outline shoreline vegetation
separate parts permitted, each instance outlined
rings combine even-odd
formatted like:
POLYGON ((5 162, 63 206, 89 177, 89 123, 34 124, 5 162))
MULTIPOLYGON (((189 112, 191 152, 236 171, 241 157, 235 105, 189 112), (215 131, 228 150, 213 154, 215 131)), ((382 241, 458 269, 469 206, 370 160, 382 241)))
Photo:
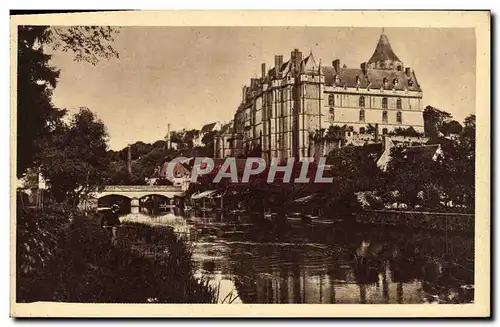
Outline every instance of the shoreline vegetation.
POLYGON ((119 228, 116 245, 111 244, 110 231, 103 229, 93 215, 68 209, 62 206, 47 208, 42 211, 30 210, 17 211, 17 277, 16 302, 56 301, 61 302, 101 303, 215 303, 215 290, 205 278, 198 279, 193 276, 191 253, 186 244, 176 236, 172 230, 166 227, 152 227, 138 223, 125 223, 119 228))

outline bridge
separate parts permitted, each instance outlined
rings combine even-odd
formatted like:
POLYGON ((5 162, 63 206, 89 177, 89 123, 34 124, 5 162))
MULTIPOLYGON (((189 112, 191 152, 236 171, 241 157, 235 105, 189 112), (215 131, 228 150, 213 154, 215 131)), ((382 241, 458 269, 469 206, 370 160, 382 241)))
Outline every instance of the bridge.
POLYGON ((149 195, 160 195, 171 199, 175 197, 181 197, 186 195, 182 186, 164 185, 107 185, 102 190, 95 193, 93 198, 97 200, 106 196, 116 195, 125 197, 130 199, 131 209, 131 213, 139 212, 139 199, 149 195))

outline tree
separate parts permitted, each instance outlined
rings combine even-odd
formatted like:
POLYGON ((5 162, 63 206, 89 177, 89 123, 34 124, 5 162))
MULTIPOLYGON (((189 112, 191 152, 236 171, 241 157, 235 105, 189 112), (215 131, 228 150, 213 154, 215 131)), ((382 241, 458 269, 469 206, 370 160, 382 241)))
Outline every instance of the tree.
POLYGON ((381 174, 376 164, 376 159, 377 155, 367 146, 358 147, 350 145, 329 152, 326 163, 332 165, 332 172, 335 177, 336 182, 341 184, 334 187, 339 190, 345 193, 350 193, 360 191, 369 190, 378 184, 378 179, 381 174))
POLYGON ((378 126, 374 125, 373 125, 369 123, 367 126, 366 131, 367 134, 375 134, 378 128, 378 126))
POLYGON ((202 143, 204 144, 204 148, 202 152, 203 155, 209 157, 214 157, 214 148, 215 136, 217 135, 217 131, 210 131, 204 135, 202 139, 202 143))
POLYGON ((114 37, 112 37, 120 31, 116 27, 104 26, 72 26, 68 27, 47 27, 46 41, 51 45, 54 50, 60 49, 64 52, 72 51, 75 55, 74 60, 78 62, 84 61, 94 65, 98 63, 101 58, 107 59, 120 57, 118 53, 111 45, 114 41, 114 37))
POLYGON ((104 124, 88 108, 81 108, 79 112, 74 115, 68 124, 63 124, 39 142, 42 150, 38 156, 40 164, 42 176, 47 179, 52 194, 57 202, 71 202, 76 205, 86 195, 103 185, 108 169, 109 161, 107 155, 107 142, 108 136, 104 124))
POLYGON ((407 129, 399 127, 390 132, 389 135, 395 135, 409 137, 418 137, 422 135, 414 129, 413 126, 409 126, 411 127, 405 128, 407 129))
POLYGON ((447 136, 453 134, 459 134, 461 133, 463 128, 461 124, 457 121, 453 120, 448 122, 443 122, 439 129, 439 131, 444 134, 443 135, 447 136))
POLYGON ((199 136, 200 132, 198 129, 187 130, 184 136, 184 140, 183 140, 187 147, 187 149, 192 149, 193 147, 193 142, 195 138, 199 136))
POLYGON ((436 187, 430 185, 437 183, 442 179, 442 170, 440 162, 435 161, 430 157, 418 154, 414 155, 408 155, 403 147, 394 147, 391 152, 391 160, 388 165, 385 175, 387 180, 380 185, 381 194, 387 196, 397 190, 398 197, 397 202, 401 202, 406 204, 413 208, 416 205, 423 205, 422 196, 418 195, 426 191, 425 196, 432 197, 433 201, 435 197, 432 192, 436 187))
POLYGON ((441 126, 445 121, 452 118, 452 115, 450 113, 443 111, 431 106, 427 106, 424 110, 423 116, 424 120, 424 131, 427 137, 436 137, 441 126))
POLYGON ((56 86, 60 72, 53 67, 49 65, 50 55, 44 54, 41 44, 47 37, 46 27, 26 27, 20 26, 18 30, 18 60, 17 83, 17 176, 21 177, 26 170, 33 165, 38 150, 35 145, 35 141, 51 131, 65 113, 54 108, 51 99, 53 90, 56 86))
POLYGON ((18 33, 17 100, 17 176, 21 177, 27 168, 38 165, 35 159, 41 150, 35 146, 36 141, 45 137, 56 128, 67 111, 54 108, 51 99, 53 90, 56 86, 60 71, 48 64, 52 57, 44 52, 47 46, 64 51, 72 51, 75 55, 75 60, 89 62, 95 65, 100 58, 110 58, 119 54, 109 45, 113 40, 113 34, 117 32, 116 28, 91 26, 58 27, 38 26, 18 26, 18 33))

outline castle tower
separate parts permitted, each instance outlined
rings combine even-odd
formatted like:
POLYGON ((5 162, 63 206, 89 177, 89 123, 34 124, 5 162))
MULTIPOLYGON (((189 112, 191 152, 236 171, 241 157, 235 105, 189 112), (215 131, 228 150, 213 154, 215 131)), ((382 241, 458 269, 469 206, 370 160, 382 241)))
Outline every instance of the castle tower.
POLYGON ((382 32, 375 50, 373 54, 367 63, 368 68, 374 69, 387 70, 393 70, 402 71, 404 66, 402 62, 393 51, 389 41, 388 37, 382 32))

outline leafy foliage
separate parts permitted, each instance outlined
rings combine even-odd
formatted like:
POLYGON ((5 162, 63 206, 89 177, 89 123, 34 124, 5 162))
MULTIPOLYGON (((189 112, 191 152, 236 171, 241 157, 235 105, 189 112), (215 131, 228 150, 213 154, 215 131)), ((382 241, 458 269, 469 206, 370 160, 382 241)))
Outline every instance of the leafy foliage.
POLYGON ((418 132, 411 126, 405 129, 406 128, 403 128, 399 127, 388 133, 390 135, 402 136, 411 137, 416 137, 423 136, 422 134, 418 132))
POLYGON ((461 124, 457 121, 453 120, 448 122, 443 122, 443 123, 439 129, 439 131, 444 134, 443 135, 447 136, 453 134, 459 134, 462 132, 463 128, 461 124))
POLYGON ((116 27, 104 26, 71 26, 69 27, 50 27, 47 31, 47 38, 55 51, 59 49, 65 52, 72 51, 75 55, 74 60, 78 62, 84 61, 94 65, 98 63, 100 58, 108 59, 115 58, 119 58, 119 54, 111 45, 114 41, 114 35, 119 32, 116 27))
POLYGON ((437 136, 440 129, 444 122, 452 118, 451 114, 445 111, 443 111, 431 106, 427 106, 424 110, 423 116, 424 120, 424 131, 427 136, 432 138, 437 136))
POLYGON ((42 174, 49 182, 52 194, 57 202, 72 201, 76 205, 82 197, 98 188, 103 183, 108 164, 106 153, 108 136, 104 125, 88 108, 81 108, 79 112, 75 114, 69 124, 62 124, 51 133, 38 142, 41 151, 38 156, 42 174))
POLYGON ((62 110, 54 107, 51 98, 61 72, 49 64, 51 57, 44 51, 47 46, 64 51, 72 51, 75 55, 75 60, 89 62, 95 65, 100 58, 118 57, 118 53, 110 45, 117 30, 110 27, 82 26, 68 27, 32 26, 18 26, 17 103, 17 176, 21 177, 25 172, 27 168, 39 165, 36 161, 37 154, 44 150, 37 147, 36 141, 52 133, 57 126, 61 124, 62 117, 66 114, 66 110, 62 110))
POLYGON ((407 204, 413 208, 417 206, 428 210, 447 211, 451 210, 450 206, 467 211, 473 211, 475 198, 475 116, 472 115, 466 118, 463 129, 457 139, 450 140, 443 137, 433 138, 429 143, 434 144, 440 144, 445 157, 439 160, 424 156, 410 156, 406 154, 403 148, 393 148, 392 159, 389 163, 386 175, 386 180, 379 192, 383 195, 388 202, 399 202, 407 204))
POLYGON ((18 215, 18 238, 17 265, 22 269, 17 269, 17 302, 45 301, 117 303, 214 303, 214 290, 205 283, 193 278, 191 254, 185 243, 181 240, 168 228, 154 228, 140 224, 125 223, 118 232, 117 244, 113 246, 109 232, 99 226, 98 219, 75 211, 68 212, 62 207, 56 210, 49 210, 45 212, 28 212, 18 215))
POLYGON ((44 53, 41 43, 48 38, 47 28, 41 27, 30 27, 20 26, 18 30, 18 38, 17 97, 17 177, 22 176, 26 169, 33 166, 36 155, 40 150, 36 146, 34 141, 52 131, 55 126, 65 112, 54 108, 51 99, 53 91, 57 84, 60 73, 57 69, 49 65, 51 56, 44 53))

